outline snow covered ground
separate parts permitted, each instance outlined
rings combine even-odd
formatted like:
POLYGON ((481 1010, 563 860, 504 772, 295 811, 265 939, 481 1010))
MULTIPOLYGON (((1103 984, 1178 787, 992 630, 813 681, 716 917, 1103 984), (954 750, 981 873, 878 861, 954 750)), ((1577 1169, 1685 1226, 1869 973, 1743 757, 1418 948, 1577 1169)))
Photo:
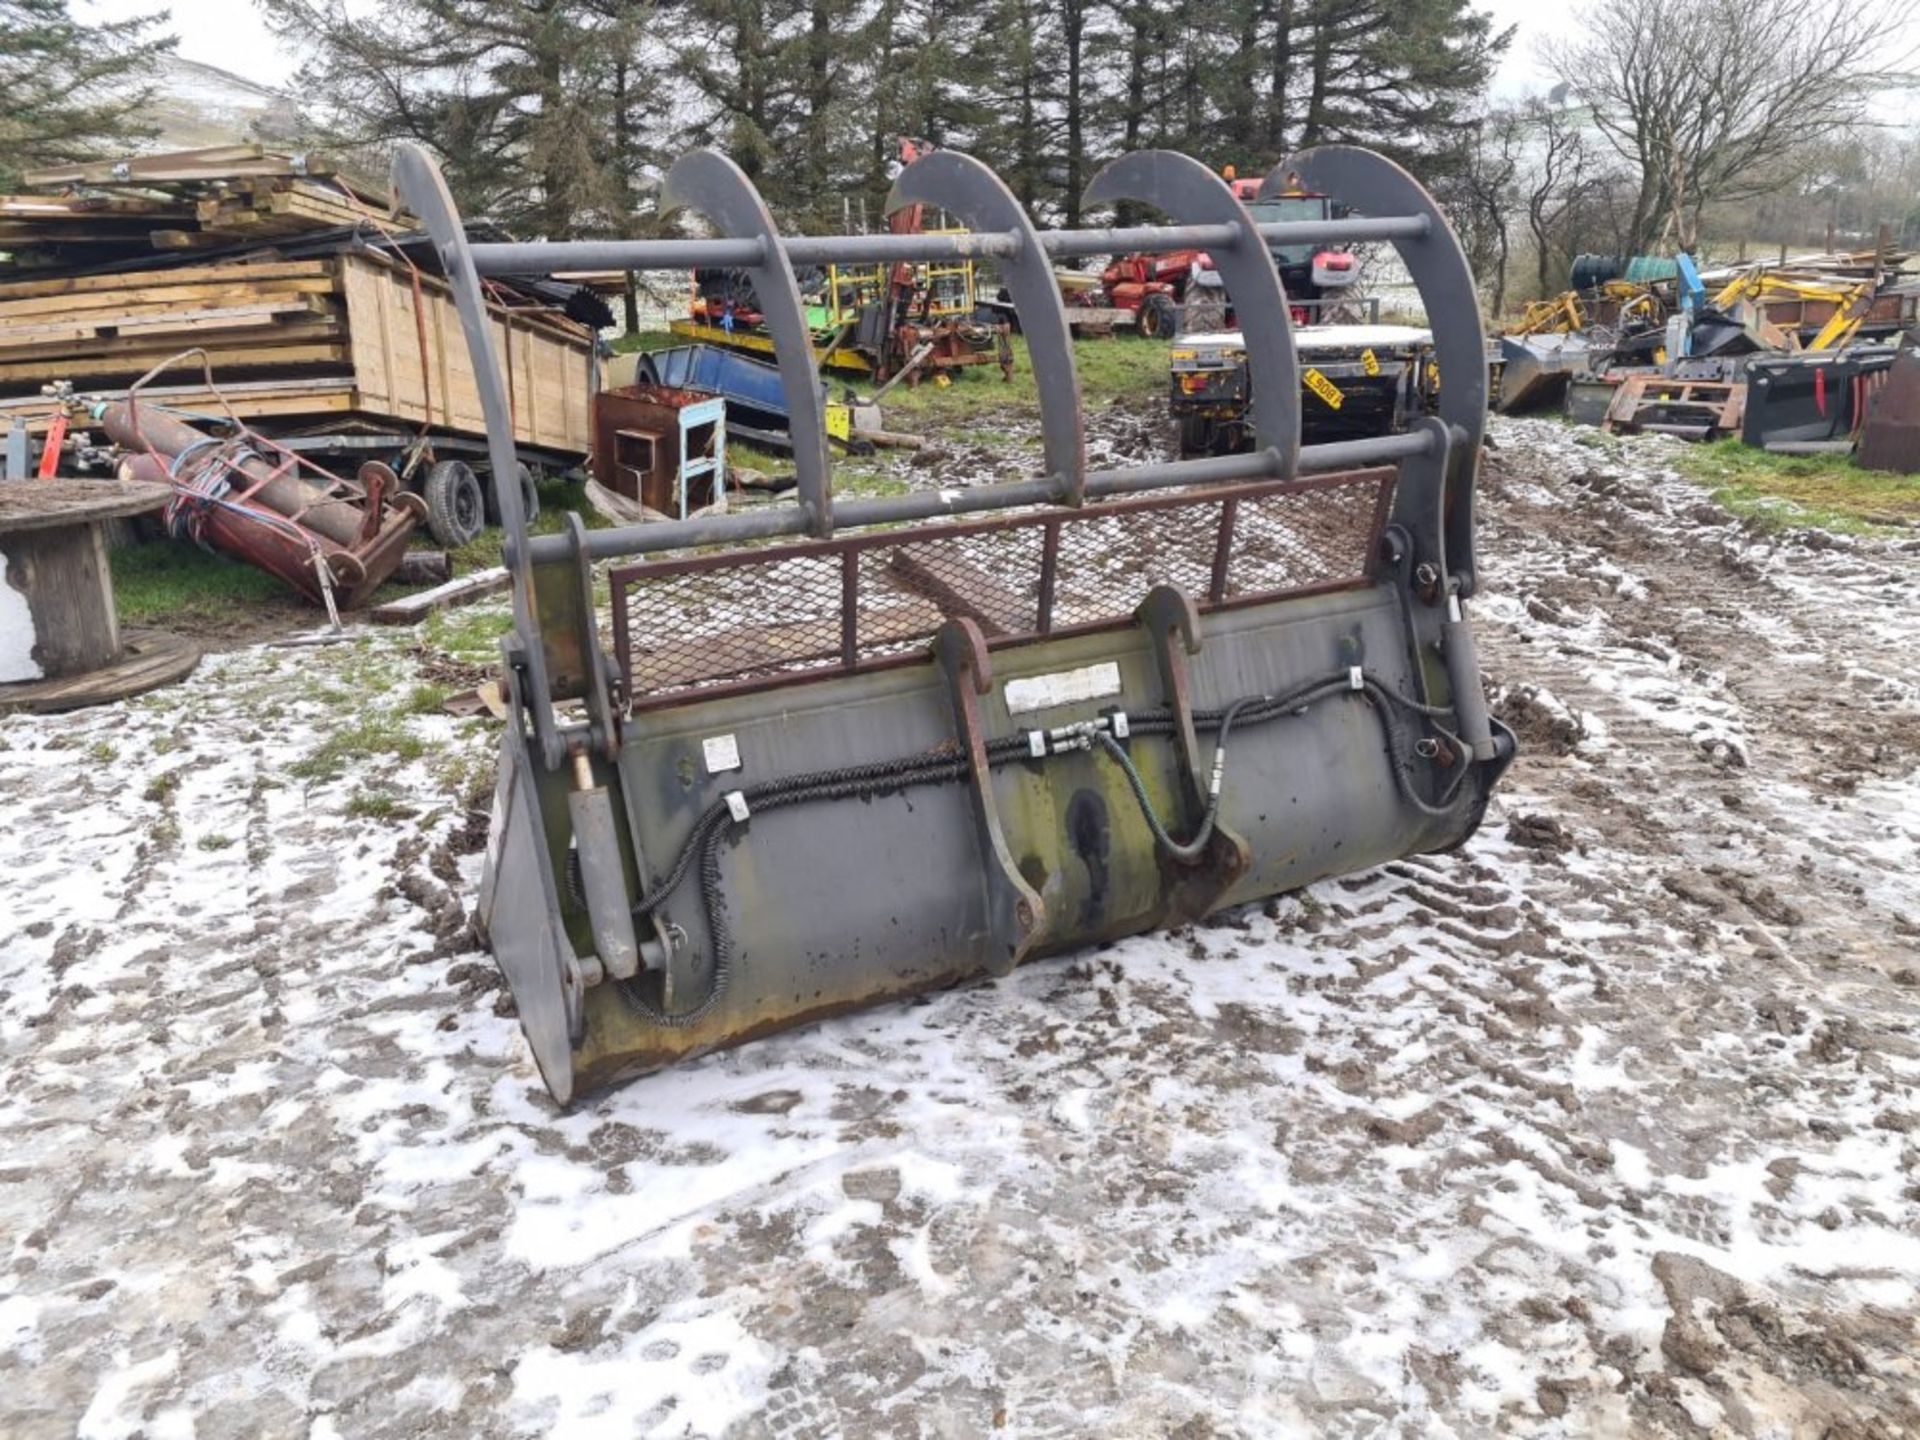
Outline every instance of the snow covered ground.
POLYGON ((1920 606, 1920 542, 1754 539, 1660 467, 1665 441, 1592 444, 1559 425, 1503 422, 1486 473, 1480 642, 1501 706, 1527 744, 1483 831, 1458 855, 1412 859, 1235 914, 716 1056, 556 1114, 464 926, 483 839, 472 812, 490 760, 490 724, 437 713, 444 661, 389 632, 314 651, 252 649, 210 660, 188 684, 108 711, 0 721, 0 1428, 8 1437, 662 1436, 1915 1435, 1920 1425, 1920 606))

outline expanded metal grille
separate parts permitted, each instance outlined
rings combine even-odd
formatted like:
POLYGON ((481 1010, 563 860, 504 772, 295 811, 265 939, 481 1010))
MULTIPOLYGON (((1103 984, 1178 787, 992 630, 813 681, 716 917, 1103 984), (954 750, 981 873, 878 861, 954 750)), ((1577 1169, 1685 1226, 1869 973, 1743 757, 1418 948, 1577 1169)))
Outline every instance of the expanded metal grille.
POLYGON ((946 524, 621 567, 610 575, 615 643, 636 710, 670 703, 695 690, 705 694, 765 688, 831 673, 875 668, 917 657, 947 618, 967 616, 994 646, 1129 624, 1140 601, 1158 584, 1175 585, 1204 611, 1370 584, 1393 486, 1393 470, 1379 469, 1302 480, 1227 486, 958 524, 946 524))

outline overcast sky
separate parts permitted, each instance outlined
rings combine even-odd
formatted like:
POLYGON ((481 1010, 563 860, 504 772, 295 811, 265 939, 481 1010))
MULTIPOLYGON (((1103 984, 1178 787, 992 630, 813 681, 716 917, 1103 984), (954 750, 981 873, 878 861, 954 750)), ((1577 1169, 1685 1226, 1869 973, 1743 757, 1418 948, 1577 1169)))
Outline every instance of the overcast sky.
MULTIPOLYGON (((189 59, 216 66, 263 84, 280 85, 289 80, 298 61, 278 46, 249 0, 172 0, 170 28, 179 38, 178 53, 189 59)), ((1534 47, 1539 37, 1573 29, 1568 3, 1542 4, 1540 0, 1480 0, 1478 8, 1491 12, 1499 25, 1518 24, 1519 32, 1495 83, 1496 91, 1504 95, 1548 84, 1535 62, 1534 47)), ((84 19, 117 19, 163 8, 153 0, 75 0, 73 11, 84 19)))

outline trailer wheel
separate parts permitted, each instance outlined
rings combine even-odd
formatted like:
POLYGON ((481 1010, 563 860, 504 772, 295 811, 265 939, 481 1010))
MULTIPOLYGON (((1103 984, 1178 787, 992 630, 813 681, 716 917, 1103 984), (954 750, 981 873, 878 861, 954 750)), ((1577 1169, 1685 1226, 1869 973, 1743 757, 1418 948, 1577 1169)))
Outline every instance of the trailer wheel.
POLYGON ((1150 339, 1166 339, 1172 337, 1177 326, 1177 313, 1172 299, 1164 293, 1156 292, 1146 297, 1140 309, 1139 324, 1141 334, 1150 339))
MULTIPOLYGON (((530 526, 539 513, 538 474, 524 461, 516 461, 516 472, 521 491, 523 513, 526 523, 530 526)), ((505 524, 499 509, 497 489, 491 484, 483 485, 485 495, 487 523, 498 526, 505 524)))
POLYGON ((428 529, 436 541, 446 548, 458 548, 476 538, 484 527, 486 515, 485 499, 478 478, 466 463, 456 460, 437 461, 429 468, 423 488, 428 511, 428 529))
POLYGON ((526 524, 530 527, 540 512, 540 500, 538 490, 538 475, 525 461, 517 462, 517 475, 521 489, 523 514, 526 524))
POLYGON ((1208 455, 1212 453, 1215 436, 1214 422, 1206 416, 1183 416, 1179 423, 1180 454, 1182 458, 1208 455))

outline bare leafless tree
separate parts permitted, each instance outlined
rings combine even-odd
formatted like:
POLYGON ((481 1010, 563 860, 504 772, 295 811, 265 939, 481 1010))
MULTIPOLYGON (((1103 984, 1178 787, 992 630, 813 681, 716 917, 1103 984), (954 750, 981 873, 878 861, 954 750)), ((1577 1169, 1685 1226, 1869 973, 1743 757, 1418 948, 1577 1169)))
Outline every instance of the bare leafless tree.
POLYGON ((1663 244, 1690 249, 1698 244, 1702 210, 1712 202, 1756 195, 1793 176, 1804 150, 1864 121, 1876 92, 1905 83, 1917 0, 1703 0, 1593 0, 1581 10, 1579 36, 1543 47, 1551 67, 1589 106, 1594 127, 1639 176, 1630 234, 1637 250, 1663 244))
POLYGON ((1518 110, 1506 106, 1488 111, 1467 130, 1445 170, 1434 181, 1436 195, 1447 212, 1494 316, 1504 311, 1511 251, 1511 219, 1516 207, 1516 181, 1526 140, 1526 121, 1518 110))
POLYGON ((1523 187, 1527 226, 1533 239, 1538 293, 1543 296, 1561 288, 1554 275, 1564 276, 1576 242, 1571 221, 1610 183, 1593 142, 1577 115, 1538 97, 1529 101, 1524 109, 1532 139, 1532 162, 1523 187))

